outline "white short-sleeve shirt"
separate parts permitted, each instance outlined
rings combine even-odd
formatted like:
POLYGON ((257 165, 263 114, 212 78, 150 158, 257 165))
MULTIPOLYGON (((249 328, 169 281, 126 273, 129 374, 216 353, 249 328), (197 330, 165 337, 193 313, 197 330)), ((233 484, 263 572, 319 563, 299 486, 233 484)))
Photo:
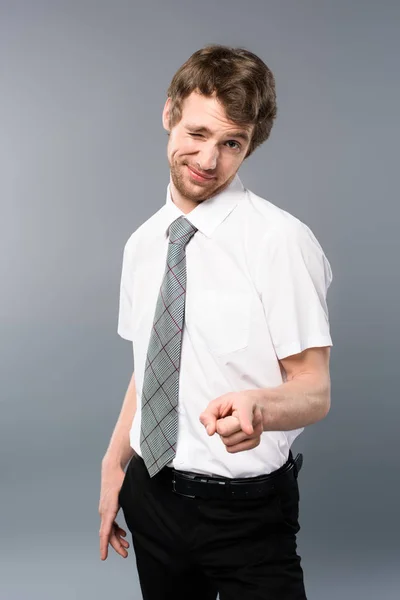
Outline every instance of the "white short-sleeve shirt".
POLYGON ((132 342, 137 399, 137 407, 130 431, 130 446, 141 456, 140 441, 141 395, 146 357, 157 299, 166 264, 168 245, 168 228, 173 221, 183 214, 198 230, 186 246, 187 287, 179 382, 179 413, 177 449, 175 459, 168 464, 179 470, 230 477, 251 477, 272 472, 285 463, 292 443, 303 430, 263 432, 260 445, 249 451, 229 454, 218 434, 209 437, 198 417, 212 400, 228 392, 279 386, 286 378, 278 360, 300 352, 309 347, 332 346, 326 297, 332 278, 331 266, 311 229, 293 215, 246 189, 237 174, 228 187, 220 193, 196 206, 191 212, 184 214, 172 201, 168 184, 165 204, 130 236, 124 248, 120 292, 118 330, 120 336, 132 342))

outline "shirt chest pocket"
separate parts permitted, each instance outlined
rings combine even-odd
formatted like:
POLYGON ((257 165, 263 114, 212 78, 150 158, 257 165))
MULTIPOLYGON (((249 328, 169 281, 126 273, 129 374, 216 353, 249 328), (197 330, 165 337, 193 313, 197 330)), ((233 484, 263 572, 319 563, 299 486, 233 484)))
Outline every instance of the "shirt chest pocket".
POLYGON ((190 319, 187 319, 188 326, 192 326, 198 335, 213 354, 220 355, 230 353, 247 347, 249 342, 251 309, 252 296, 247 292, 233 291, 201 290, 192 298, 190 308, 190 319))

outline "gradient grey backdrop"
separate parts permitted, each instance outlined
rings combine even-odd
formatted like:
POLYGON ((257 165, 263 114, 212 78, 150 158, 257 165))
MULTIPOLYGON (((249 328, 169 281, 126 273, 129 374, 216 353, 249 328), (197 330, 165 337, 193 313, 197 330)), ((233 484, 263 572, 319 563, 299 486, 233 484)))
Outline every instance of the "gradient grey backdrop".
POLYGON ((199 47, 213 42, 246 47, 260 55, 276 74, 279 113, 270 138, 242 167, 239 174, 246 186, 302 219, 314 230, 332 265, 334 279, 328 295, 332 336, 332 409, 327 419, 307 429, 293 447, 305 453, 300 480, 302 528, 298 537, 309 600, 396 599, 400 590, 398 429, 400 410, 398 387, 399 292, 398 181, 399 112, 398 47, 399 4, 392 1, 202 1, 24 1, 0 0, 1 329, 1 519, 0 594, 1 600, 140 599, 133 550, 125 561, 111 549, 107 562, 100 562, 98 544, 100 465, 120 409, 133 366, 131 345, 116 335, 122 249, 130 233, 164 204, 169 175, 166 153, 167 136, 160 123, 167 87, 176 69, 199 47))

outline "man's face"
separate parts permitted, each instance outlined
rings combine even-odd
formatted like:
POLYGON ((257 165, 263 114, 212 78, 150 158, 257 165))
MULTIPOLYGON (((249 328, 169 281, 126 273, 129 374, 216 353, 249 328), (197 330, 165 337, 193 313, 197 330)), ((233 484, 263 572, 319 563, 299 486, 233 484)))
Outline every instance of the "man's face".
MULTIPOLYGON (((238 125, 227 119, 224 108, 215 97, 207 97, 193 91, 183 102, 181 120, 170 131, 167 149, 167 153, 172 182, 182 198, 198 204, 226 188, 234 177, 244 159, 250 143, 254 125, 238 125)), ((169 113, 170 99, 168 98, 164 108, 163 117, 164 129, 169 130, 169 113)))

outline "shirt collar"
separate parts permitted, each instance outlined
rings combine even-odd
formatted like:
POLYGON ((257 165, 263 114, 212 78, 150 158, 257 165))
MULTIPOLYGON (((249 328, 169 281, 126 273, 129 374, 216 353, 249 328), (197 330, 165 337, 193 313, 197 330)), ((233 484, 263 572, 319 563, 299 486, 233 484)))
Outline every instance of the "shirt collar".
POLYGON ((164 223, 165 229, 164 234, 167 239, 169 228, 172 222, 182 215, 203 234, 210 238, 217 227, 218 227, 243 197, 244 187, 237 173, 234 178, 228 186, 219 193, 197 205, 193 210, 186 214, 177 207, 172 200, 170 190, 170 182, 167 187, 166 202, 164 208, 164 223))

